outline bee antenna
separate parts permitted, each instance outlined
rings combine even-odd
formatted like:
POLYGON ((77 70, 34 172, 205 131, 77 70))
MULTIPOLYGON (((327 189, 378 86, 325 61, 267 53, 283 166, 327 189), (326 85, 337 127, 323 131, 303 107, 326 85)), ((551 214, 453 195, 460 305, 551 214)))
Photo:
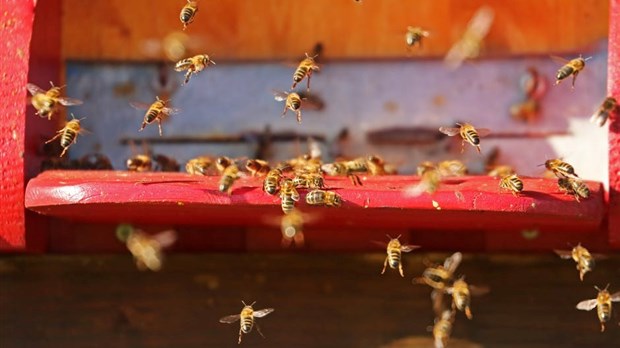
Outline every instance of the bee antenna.
POLYGON ((592 56, 585 58, 584 61, 587 61, 593 58, 592 56))
POLYGON ((399 234, 396 238, 397 239, 399 239, 402 235, 403 234, 399 234))
POLYGON ((392 237, 388 234, 385 235, 390 239, 392 239, 392 237))
MULTIPOLYGON (((242 301, 241 301, 244 306, 248 306, 247 305, 244 301, 243 299, 242 301)), ((190 0, 188 0, 188 1, 189 1, 190 0)))
POLYGON ((253 303, 249 305, 252 306, 257 302, 255 301, 253 302, 251 302, 253 303))
POLYGON ((603 289, 606 290, 609 288, 610 284, 611 283, 607 283, 606 287, 603 289))

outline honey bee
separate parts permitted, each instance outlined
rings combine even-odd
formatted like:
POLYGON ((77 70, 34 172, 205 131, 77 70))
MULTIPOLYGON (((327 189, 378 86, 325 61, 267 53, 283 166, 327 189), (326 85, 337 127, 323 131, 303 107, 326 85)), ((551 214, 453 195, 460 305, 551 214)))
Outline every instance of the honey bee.
POLYGON ((524 122, 530 122, 534 121, 538 118, 539 114, 539 102, 534 99, 526 99, 525 101, 512 105, 509 110, 511 117, 516 120, 524 122))
POLYGON ((212 166, 213 162, 212 158, 204 156, 200 156, 189 160, 186 164, 186 172, 192 175, 207 175, 208 170, 212 166))
POLYGON ((620 291, 613 294, 610 294, 608 290, 609 284, 602 290, 595 286, 595 288, 598 292, 597 298, 582 301, 577 304, 576 308, 580 310, 584 310, 589 311, 597 307, 597 313, 601 326, 601 332, 605 332, 605 323, 611 319, 612 309, 612 302, 620 302, 620 291))
POLYGON ((463 176, 467 174, 468 170, 467 166, 463 162, 456 160, 447 160, 438 163, 436 167, 442 177, 457 176, 463 176))
POLYGON ((449 136, 453 136, 459 134, 463 140, 462 141, 462 148, 461 153, 465 152, 464 151, 464 146, 466 142, 477 148, 478 153, 481 153, 480 146, 480 138, 485 136, 489 134, 491 130, 484 128, 476 129, 471 124, 465 123, 461 124, 457 123, 458 127, 440 127, 439 130, 440 132, 449 136))
POLYGON ((563 178, 558 178, 558 185, 561 191, 565 191, 565 193, 573 195, 577 202, 580 202, 580 198, 586 199, 590 196, 590 191, 587 185, 580 180, 574 178, 567 177, 563 178))
POLYGON ((473 295, 481 295, 489 291, 487 288, 476 287, 468 284, 465 280, 465 276, 463 276, 456 280, 455 280, 452 286, 446 289, 446 293, 452 295, 452 309, 457 309, 461 311, 464 311, 468 319, 472 319, 473 317, 470 307, 471 297, 473 295))
POLYGON ((270 171, 271 169, 267 161, 262 160, 258 159, 251 159, 246 162, 246 168, 252 175, 253 176, 263 176, 267 175, 270 171))
POLYGON ((147 270, 158 271, 162 268, 163 256, 162 250, 167 247, 171 246, 177 239, 177 233, 173 230, 169 230, 161 232, 155 235, 150 235, 130 225, 122 224, 117 227, 116 234, 118 239, 126 243, 127 247, 135 259, 137 268, 141 271, 147 270))
POLYGON ((198 5, 197 1, 193 0, 187 0, 187 4, 181 9, 180 16, 180 20, 183 25, 183 30, 185 30, 189 24, 193 22, 195 16, 198 10, 198 5))
POLYGON ((518 195, 523 189, 523 183, 521 179, 515 174, 505 176, 500 179, 499 186, 500 188, 509 190, 511 191, 513 195, 518 196, 518 195))
POLYGON ((296 115, 298 123, 301 124, 302 118, 301 112, 302 100, 299 94, 294 92, 289 93, 284 91, 274 91, 275 100, 280 101, 285 101, 285 106, 282 115, 283 118, 289 110, 293 111, 296 115))
POLYGON ((264 180, 263 185, 263 189, 267 194, 273 195, 279 190, 280 186, 279 182, 283 174, 281 168, 275 168, 270 170, 264 180))
POLYGON ((315 59, 317 55, 310 57, 306 52, 306 58, 301 61, 298 66, 293 75, 293 83, 291 89, 294 89, 298 83, 300 83, 307 76, 307 91, 310 91, 310 82, 311 76, 313 71, 318 71, 320 70, 319 66, 315 63, 315 59))
POLYGON ((227 167, 234 163, 234 161, 230 158, 225 156, 221 156, 216 159, 215 163, 217 171, 221 174, 222 174, 227 167))
POLYGON ((574 88, 575 82, 577 76, 585 67, 587 61, 593 57, 584 58, 580 56, 569 61, 560 57, 551 56, 553 59, 559 62, 565 64, 557 71, 556 78, 556 86, 564 79, 572 75, 573 76, 572 83, 572 88, 574 88))
POLYGON ((219 184, 219 192, 225 192, 231 195, 232 191, 232 187, 234 183, 240 176, 238 166, 234 163, 232 163, 223 170, 221 178, 219 184))
POLYGON ((72 113, 73 119, 67 122, 65 126, 61 130, 57 131, 57 134, 52 138, 47 141, 46 140, 46 144, 51 142, 60 137, 60 144, 63 150, 60 157, 63 157, 66 152, 72 144, 76 143, 78 134, 80 134, 83 130, 80 125, 80 121, 84 119, 75 119, 72 113))
POLYGON ((282 234, 282 247, 286 248, 294 242, 296 246, 303 246, 304 242, 303 226, 304 222, 304 217, 302 213, 297 209, 293 209, 291 212, 282 216, 280 225, 282 234))
POLYGON ((597 111, 591 116, 590 121, 592 123, 594 123, 601 127, 606 123, 610 115, 618 106, 616 99, 612 97, 607 97, 603 102, 597 111))
POLYGON ((293 182, 296 188, 315 189, 324 188, 324 180, 321 174, 317 173, 299 173, 294 177, 293 182))
POLYGON ((439 171, 435 165, 429 161, 425 161, 418 166, 417 171, 418 175, 421 176, 420 182, 414 185, 409 186, 405 190, 405 195, 415 197, 420 195, 425 192, 429 194, 433 194, 439 187, 442 177, 439 171))
POLYGON ((559 178, 578 178, 578 177, 574 170, 573 166, 566 162, 561 159, 552 159, 545 161, 544 165, 547 169, 551 171, 559 178))
POLYGON ((434 338, 434 344, 435 348, 443 348, 447 347, 447 344, 450 337, 455 316, 453 311, 445 310, 441 315, 441 317, 435 320, 435 323, 432 330, 434 338))
POLYGON ((62 87, 55 87, 53 83, 50 81, 52 87, 46 91, 34 84, 30 83, 26 85, 27 89, 32 96, 30 102, 37 111, 35 114, 43 118, 46 117, 50 120, 54 113, 59 108, 59 104, 64 106, 79 105, 83 103, 81 100, 70 98, 60 96, 60 91, 62 87))
POLYGON ((400 236, 393 238, 387 234, 387 236, 390 240, 387 244, 382 242, 376 243, 382 246, 386 247, 387 256, 386 256, 381 274, 384 274, 388 263, 391 269, 398 269, 401 277, 405 277, 404 276, 403 268, 401 259, 403 251, 406 253, 411 251, 420 247, 416 245, 401 244, 399 240, 400 236))
POLYGON ((295 202, 299 200, 300 196, 296 189, 294 184, 291 179, 286 178, 286 179, 281 180, 280 185, 280 190, 281 206, 282 210, 286 215, 292 212, 294 208, 295 202))
POLYGON ((342 204, 342 198, 336 192, 320 190, 317 189, 309 192, 306 196, 306 203, 310 205, 322 205, 330 207, 340 207, 342 204))
POLYGON ((147 110, 144 116, 143 122, 139 131, 142 131, 146 126, 146 125, 156 121, 158 122, 159 131, 159 135, 162 136, 163 135, 161 123, 163 117, 178 113, 181 109, 165 107, 169 101, 160 100, 157 95, 156 101, 149 105, 138 102, 131 102, 130 105, 137 109, 142 110, 147 110))
POLYGON ((354 185, 362 185, 361 179, 354 173, 368 173, 369 170, 366 159, 361 157, 353 160, 345 161, 340 161, 326 164, 321 167, 328 175, 337 176, 348 176, 354 185))
POLYGON ((189 58, 183 59, 177 62, 175 66, 175 71, 180 72, 186 70, 185 79, 183 85, 188 83, 192 75, 202 71, 210 65, 208 64, 217 65, 207 54, 201 54, 189 58))
POLYGON ((128 171, 142 172, 151 171, 153 166, 153 162, 151 157, 142 153, 141 155, 137 155, 127 159, 126 164, 128 171))
POLYGON ((478 57, 483 44, 483 40, 487 35, 490 29, 494 19, 494 10, 486 6, 483 6, 477 10, 469 22, 465 31, 460 40, 455 43, 450 49, 444 58, 444 62, 449 68, 454 69, 458 68, 464 60, 478 57))
POLYGON ((178 163, 175 159, 159 154, 157 154, 152 156, 152 160, 154 161, 155 165, 155 170, 162 172, 177 172, 181 169, 178 163))
POLYGON ((422 48, 422 44, 423 38, 429 37, 430 33, 426 31, 419 27, 416 27, 408 26, 407 31, 405 35, 405 41, 407 45, 408 49, 411 49, 416 43, 419 44, 420 48, 422 48))
POLYGON ((380 157, 375 155, 371 155, 366 158, 366 165, 368 172, 372 175, 385 175, 390 174, 389 170, 389 166, 387 170, 386 168, 386 164, 384 160, 380 157))
POLYGON ((110 160, 106 155, 99 153, 92 153, 83 156, 79 159, 78 163, 79 169, 94 170, 114 170, 110 160))
POLYGON ((268 308, 254 311, 253 306, 256 303, 254 302, 248 306, 243 300, 242 302, 244 306, 240 314, 226 316, 220 319, 219 322, 222 323, 230 324, 240 320, 240 326, 238 343, 241 343, 243 334, 249 334, 252 330, 255 324, 257 329, 257 330, 262 337, 265 338, 261 331, 259 325, 255 322, 255 318, 261 318, 273 312, 275 310, 272 308, 268 308))
POLYGON ((414 278, 414 283, 429 285, 436 290, 443 291, 452 284, 455 270, 462 261, 462 255, 460 252, 456 252, 445 260, 443 265, 429 265, 425 270, 421 278, 414 278))
POLYGON ((588 272, 592 271, 595 266, 595 259, 589 251, 579 243, 577 246, 573 247, 571 251, 561 250, 554 250, 555 253, 559 255, 563 259, 568 259, 572 258, 576 263, 576 267, 579 272, 579 276, 581 281, 583 281, 584 275, 588 272))
POLYGON ((515 174, 515 172, 513 168, 507 165, 496 165, 498 166, 493 166, 487 169, 488 171, 487 175, 489 176, 496 177, 500 177, 511 176, 509 175, 515 174))

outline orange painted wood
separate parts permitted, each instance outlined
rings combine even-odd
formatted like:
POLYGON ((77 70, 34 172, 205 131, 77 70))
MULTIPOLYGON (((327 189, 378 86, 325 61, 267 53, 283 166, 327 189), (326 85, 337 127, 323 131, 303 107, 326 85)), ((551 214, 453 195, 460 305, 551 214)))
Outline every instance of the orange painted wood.
MULTIPOLYGON (((196 19, 185 32, 193 37, 194 48, 187 54, 208 53, 215 60, 296 59, 305 52, 309 52, 318 41, 324 44, 325 57, 338 59, 361 58, 395 58, 408 56, 403 39, 407 25, 420 26, 432 32, 423 47, 413 50, 413 56, 436 57, 443 56, 462 33, 473 13, 485 3, 495 9, 495 20, 486 42, 486 55, 548 54, 552 52, 585 52, 599 40, 608 36, 608 0, 522 0, 516 1, 494 0, 389 0, 356 2, 345 0, 317 0, 305 1, 283 0, 200 0, 196 19)), ((183 29, 179 17, 180 10, 186 2, 182 0, 63 0, 63 54, 66 59, 89 60, 128 60, 163 59, 161 52, 146 53, 143 47, 146 40, 160 40, 169 33, 183 29)))

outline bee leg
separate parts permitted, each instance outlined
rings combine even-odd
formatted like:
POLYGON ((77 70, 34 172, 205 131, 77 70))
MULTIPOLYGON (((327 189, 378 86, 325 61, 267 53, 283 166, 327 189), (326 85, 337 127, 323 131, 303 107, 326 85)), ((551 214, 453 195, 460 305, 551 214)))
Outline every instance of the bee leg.
POLYGON ((399 272, 402 278, 403 276, 404 278, 404 273, 402 265, 402 263, 399 263, 399 272))
POLYGON ((573 75, 572 83, 572 87, 570 88, 574 89, 575 83, 575 81, 579 72, 577 71, 575 71, 573 75))
POLYGON ((604 332, 605 330, 605 326, 604 322, 601 322, 601 332, 604 332))
POLYGON ((297 82, 294 81, 291 87, 291 91, 292 90, 296 87, 297 83, 297 82))
POLYGON ((388 260, 389 257, 386 256, 381 274, 384 274, 387 266, 388 260))
POLYGON ((310 84, 312 72, 312 70, 308 70, 307 79, 307 92, 311 91, 310 90, 310 84))
POLYGON ((473 317, 473 316, 471 312, 470 308, 469 306, 465 308, 465 313, 467 318, 471 320, 473 317))
POLYGON ((239 333, 238 344, 241 344, 242 338, 243 333, 241 329, 240 328, 239 333))
POLYGON ((265 338, 265 337, 260 329, 260 327, 255 321, 255 324, 257 331, 261 336, 261 337, 265 338))
POLYGON ((62 133, 60 130, 54 137, 45 142, 45 144, 47 144, 53 141, 62 135, 62 133))
POLYGON ((282 112, 281 117, 285 117, 286 114, 288 109, 287 105, 284 106, 283 114, 282 112))
POLYGON ((161 119, 158 118, 157 121, 158 122, 159 134, 161 136, 163 136, 162 126, 161 123, 161 119))
POLYGON ((63 157, 66 152, 67 151, 69 147, 65 147, 61 153, 60 157, 63 157))
POLYGON ((465 140, 463 140, 462 143, 461 153, 464 153, 465 144, 465 140))
POLYGON ((480 155, 481 153, 481 149, 479 145, 477 145, 476 147, 477 149, 477 151, 480 155))
POLYGON ((301 124, 302 120, 301 122, 302 119, 301 118, 301 111, 299 110, 297 110, 296 113, 298 123, 301 124))
POLYGON ((188 83, 191 77, 192 73, 192 69, 190 69, 192 68, 188 69, 187 74, 186 72, 184 83, 181 85, 184 85, 188 83))

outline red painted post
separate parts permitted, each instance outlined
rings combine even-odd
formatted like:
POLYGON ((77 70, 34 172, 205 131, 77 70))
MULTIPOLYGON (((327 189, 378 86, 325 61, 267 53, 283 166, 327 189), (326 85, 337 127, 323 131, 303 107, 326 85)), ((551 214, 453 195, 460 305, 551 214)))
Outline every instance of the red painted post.
MULTIPOLYGON (((610 245, 614 248, 620 248, 620 112, 617 108, 610 120, 609 135, 609 188, 610 194, 609 217, 609 239, 610 245)), ((608 95, 620 100, 620 0, 610 0, 609 13, 610 13, 609 24, 608 68, 608 95)))

